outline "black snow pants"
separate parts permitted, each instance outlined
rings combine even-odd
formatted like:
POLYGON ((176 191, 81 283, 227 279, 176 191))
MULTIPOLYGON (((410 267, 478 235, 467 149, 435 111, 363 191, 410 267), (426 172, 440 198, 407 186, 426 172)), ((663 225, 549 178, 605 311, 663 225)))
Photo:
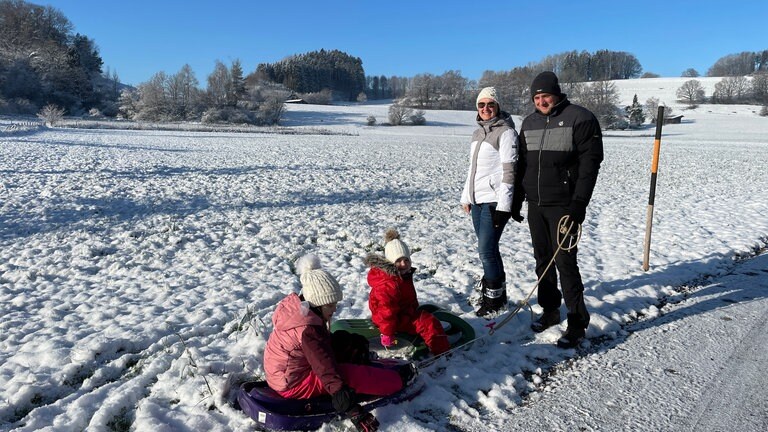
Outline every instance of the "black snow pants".
MULTIPOLYGON (((564 298, 570 323, 571 319, 575 319, 586 328, 589 322, 589 315, 583 297, 584 288, 577 262, 577 247, 569 251, 561 250, 557 255, 554 266, 550 267, 538 286, 538 304, 546 311, 558 310, 564 298), (556 282, 559 273, 562 294, 558 289, 556 282)), ((559 220, 568 212, 565 206, 539 206, 529 202, 528 209, 528 222, 530 230, 536 264, 536 273, 539 278, 549 263, 557 248, 557 231, 559 220)))

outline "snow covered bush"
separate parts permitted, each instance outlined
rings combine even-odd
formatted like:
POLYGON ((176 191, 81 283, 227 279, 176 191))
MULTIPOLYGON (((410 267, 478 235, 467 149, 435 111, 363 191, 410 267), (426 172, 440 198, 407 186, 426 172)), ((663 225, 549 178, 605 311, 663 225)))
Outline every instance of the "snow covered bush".
POLYGON ((376 117, 372 115, 369 115, 366 120, 366 124, 369 126, 374 126, 376 123, 376 117))
POLYGON ((425 125, 426 123, 425 112, 424 110, 418 110, 414 112, 414 114, 409 117, 410 122, 414 125, 425 125))
POLYGON ((218 123, 247 124, 252 124, 256 122, 256 116, 250 111, 236 107, 224 106, 226 107, 211 108, 205 111, 202 116, 201 121, 204 123, 218 123))
POLYGON ((37 115, 41 120, 43 120, 48 127, 52 127, 62 119, 64 115, 65 110, 53 104, 49 104, 44 107, 41 110, 37 115))
POLYGON ((268 98, 260 104, 256 113, 256 120, 258 124, 265 125, 269 125, 278 124, 285 109, 284 100, 274 96, 268 98))
POLYGON ((330 89, 324 89, 319 92, 302 93, 298 96, 309 104, 320 105, 330 105, 332 101, 332 93, 330 89))

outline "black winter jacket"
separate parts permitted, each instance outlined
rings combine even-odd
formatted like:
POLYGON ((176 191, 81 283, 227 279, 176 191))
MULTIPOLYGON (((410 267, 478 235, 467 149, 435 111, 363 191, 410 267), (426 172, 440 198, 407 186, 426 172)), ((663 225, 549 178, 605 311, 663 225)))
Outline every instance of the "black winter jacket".
POLYGON ((519 156, 518 177, 522 179, 522 188, 528 201, 541 206, 567 206, 573 200, 582 202, 586 206, 592 196, 603 157, 603 148, 601 128, 597 119, 589 110, 563 99, 547 116, 537 111, 524 118, 519 136, 520 152, 519 156))

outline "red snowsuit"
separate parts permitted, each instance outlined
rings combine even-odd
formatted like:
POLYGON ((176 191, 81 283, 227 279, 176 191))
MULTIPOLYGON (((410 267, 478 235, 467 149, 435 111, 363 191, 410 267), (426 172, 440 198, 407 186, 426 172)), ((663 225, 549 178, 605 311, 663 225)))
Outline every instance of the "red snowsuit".
POLYGON ((416 310, 419 306, 412 276, 415 270, 401 277, 396 267, 382 256, 371 254, 366 257, 366 262, 370 267, 367 280, 371 290, 369 300, 369 308, 372 314, 372 321, 379 329, 382 335, 394 336, 397 331, 412 334, 418 334, 425 342, 431 352, 436 355, 446 352, 450 348, 450 344, 439 320, 430 313, 423 310, 416 310))

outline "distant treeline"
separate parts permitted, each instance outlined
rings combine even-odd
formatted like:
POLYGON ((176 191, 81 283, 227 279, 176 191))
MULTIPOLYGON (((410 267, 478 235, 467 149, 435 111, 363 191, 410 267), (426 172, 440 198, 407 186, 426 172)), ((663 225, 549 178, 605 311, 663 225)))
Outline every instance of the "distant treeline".
POLYGON ((298 93, 308 93, 319 92, 325 89, 330 89, 341 99, 354 101, 365 88, 365 76, 361 59, 337 50, 321 50, 304 54, 294 55, 275 63, 263 63, 258 65, 255 72, 256 78, 282 84, 289 89, 298 93))
MULTIPOLYGON (((338 50, 322 50, 294 55, 275 63, 261 63, 247 77, 238 59, 228 66, 218 61, 214 70, 205 80, 207 87, 203 89, 193 70, 186 64, 175 75, 160 71, 135 88, 120 85, 116 71, 103 70, 103 61, 95 41, 84 35, 72 33, 73 25, 61 12, 50 6, 40 6, 20 0, 0 0, 0 114, 34 114, 48 104, 63 108, 70 115, 107 115, 155 121, 182 120, 200 120, 214 122, 275 123, 282 113, 282 102, 289 98, 300 98, 309 103, 330 103, 335 100, 393 99, 403 106, 421 109, 474 109, 474 97, 479 87, 496 86, 505 110, 515 115, 530 111, 529 84, 535 75, 544 70, 555 71, 574 97, 580 95, 586 99, 601 99, 606 86, 590 85, 611 80, 659 76, 649 72, 644 73, 641 64, 633 54, 621 51, 599 50, 595 52, 571 51, 547 56, 540 61, 505 71, 486 71, 478 81, 467 79, 457 70, 447 71, 440 75, 425 73, 411 77, 389 76, 366 76, 361 59, 338 50)), ((768 72, 768 50, 727 55, 719 60, 706 72, 710 76, 733 76, 760 75, 768 72)), ((712 101, 730 100, 724 84, 712 97, 712 101)), ((686 69, 681 76, 696 77, 700 74, 693 69, 686 69)))

